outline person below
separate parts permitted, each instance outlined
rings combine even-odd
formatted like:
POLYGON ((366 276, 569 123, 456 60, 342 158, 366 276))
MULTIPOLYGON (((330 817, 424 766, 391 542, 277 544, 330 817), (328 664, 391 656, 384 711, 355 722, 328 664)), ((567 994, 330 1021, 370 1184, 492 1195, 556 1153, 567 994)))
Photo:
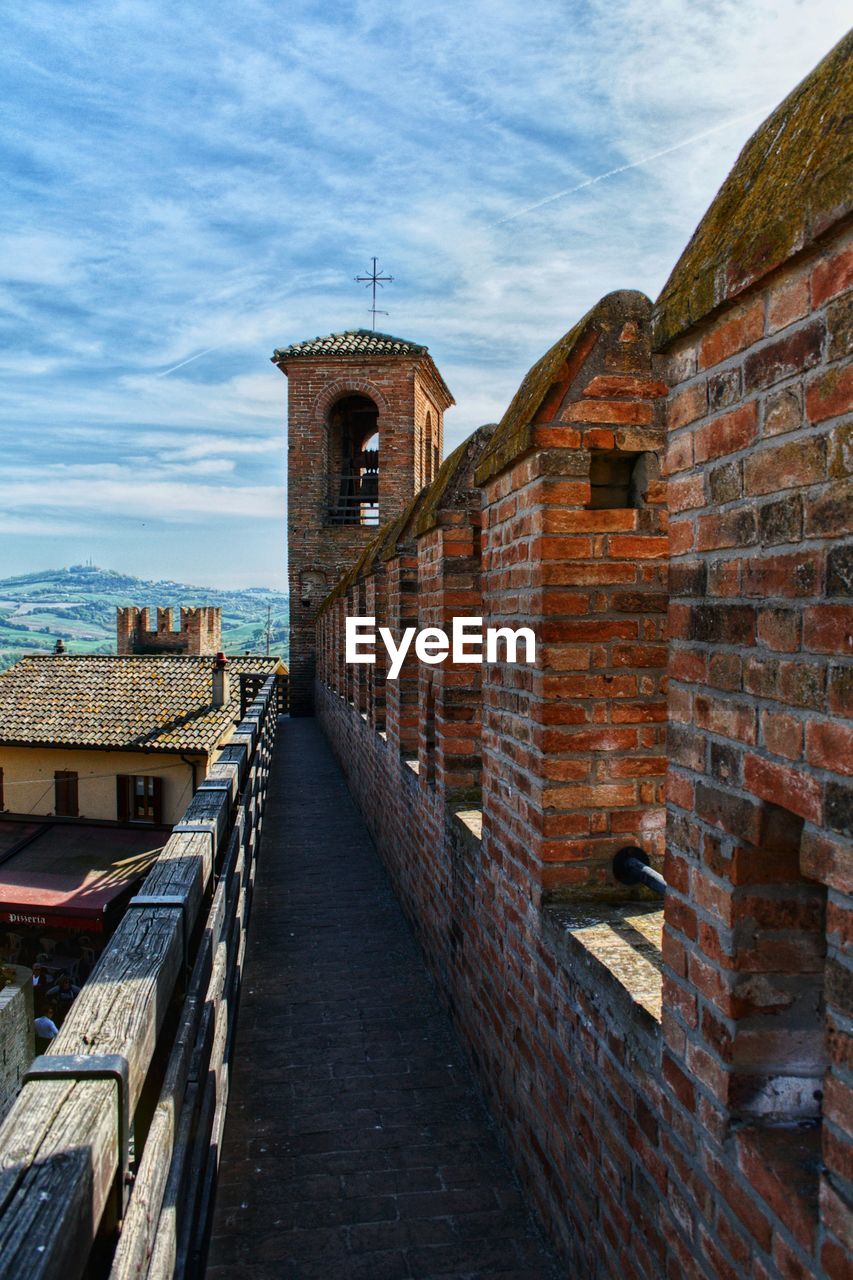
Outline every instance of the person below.
POLYGON ((55 1012, 54 1004, 48 1002, 44 1007, 43 1013, 34 1019, 35 1045, 36 1054, 44 1053, 52 1041, 58 1034, 58 1028, 54 1020, 55 1012))

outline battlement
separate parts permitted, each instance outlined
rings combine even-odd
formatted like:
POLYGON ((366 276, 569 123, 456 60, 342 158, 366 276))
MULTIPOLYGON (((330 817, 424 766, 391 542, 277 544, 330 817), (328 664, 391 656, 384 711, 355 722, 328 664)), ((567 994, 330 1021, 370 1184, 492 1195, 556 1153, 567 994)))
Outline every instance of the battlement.
POLYGON ((531 368, 497 428, 481 428, 445 460, 435 479, 371 540, 317 610, 315 706, 502 1126, 522 1179, 572 1275, 821 1277, 846 1275, 852 1149, 850 1080, 851 775, 850 344, 851 265, 850 170, 840 138, 853 44, 848 36, 754 134, 655 303, 627 290, 606 296, 531 368), (532 661, 429 664, 408 652, 393 680, 383 650, 369 666, 344 662, 347 618, 376 618, 398 642, 408 627, 448 632, 459 615, 492 627, 532 627, 538 640, 532 661), (664 903, 623 882, 615 855, 637 848, 663 873, 664 903))
POLYGON ((201 606, 197 607, 180 607, 180 629, 175 629, 173 608, 157 608, 156 627, 152 628, 149 607, 117 607, 117 654, 123 655, 170 654, 193 656, 215 655, 221 648, 221 611, 220 607, 201 606))

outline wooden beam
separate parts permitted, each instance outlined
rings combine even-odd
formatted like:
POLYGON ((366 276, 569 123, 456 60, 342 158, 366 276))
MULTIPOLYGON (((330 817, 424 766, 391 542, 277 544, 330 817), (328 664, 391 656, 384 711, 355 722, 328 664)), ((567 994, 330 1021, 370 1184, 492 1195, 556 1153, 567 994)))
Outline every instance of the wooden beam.
MULTIPOLYGON (((91 1081, 36 1081, 26 1084, 0 1131, 0 1280, 71 1280, 82 1273, 106 1208, 119 1163, 115 1083, 91 1081)), ((122 1244, 116 1258, 122 1276, 144 1275, 152 1250, 151 1223, 160 1220, 166 1179, 155 1173, 158 1155, 174 1147, 178 1100, 185 1101, 191 1050, 197 1048, 203 1009, 198 992, 221 989, 218 973, 223 939, 230 936, 244 872, 241 846, 251 844, 253 818, 249 803, 238 817, 234 839, 225 843, 234 814, 231 795, 222 790, 198 791, 182 819, 183 824, 208 828, 210 832, 174 832, 145 881, 141 893, 182 898, 190 935, 208 898, 215 861, 225 872, 213 900, 195 966, 195 974, 148 1137, 152 1153, 142 1152, 140 1197, 131 1196, 122 1244)), ((184 947, 182 911, 153 905, 128 911, 51 1045, 51 1053, 122 1054, 128 1061, 131 1115, 138 1102, 183 967, 184 947)), ((267 772, 274 717, 274 680, 270 678, 235 735, 227 758, 213 767, 214 778, 232 781, 234 793, 254 753, 250 778, 256 778, 259 755, 267 772)))

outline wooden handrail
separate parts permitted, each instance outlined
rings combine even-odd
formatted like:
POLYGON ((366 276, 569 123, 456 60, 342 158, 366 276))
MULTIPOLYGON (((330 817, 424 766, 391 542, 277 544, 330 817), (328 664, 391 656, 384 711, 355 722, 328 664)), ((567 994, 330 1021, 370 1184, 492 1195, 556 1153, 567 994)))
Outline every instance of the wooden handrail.
MULTIPOLYGON (((147 1135, 136 1132, 137 1173, 112 1259, 112 1276, 173 1275, 179 1253, 184 1274, 200 1263, 215 1178, 216 1143, 210 1140, 223 1123, 230 1039, 276 720, 275 677, 269 678, 195 796, 143 884, 141 895, 178 897, 184 906, 141 906, 128 910, 71 1009, 47 1056, 119 1054, 127 1060, 130 1113, 134 1116, 155 1059, 166 1068, 147 1135), (192 945, 193 965, 185 996, 177 1003, 185 976, 184 918, 192 945)), ((111 1193, 120 1164, 115 1081, 62 1079, 27 1082, 0 1130, 0 1280, 68 1280, 81 1275, 96 1245, 101 1269, 109 1265, 117 1230, 111 1193)))

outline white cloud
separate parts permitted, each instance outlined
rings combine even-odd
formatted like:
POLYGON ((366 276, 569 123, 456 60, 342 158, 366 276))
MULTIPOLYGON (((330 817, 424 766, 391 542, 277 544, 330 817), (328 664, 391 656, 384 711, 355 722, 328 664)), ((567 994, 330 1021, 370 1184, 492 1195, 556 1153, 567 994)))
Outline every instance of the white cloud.
MULTIPOLYGON (((281 12, 270 0, 210 1, 188 44, 186 14, 160 0, 95 0, 83 7, 33 0, 10 13, 5 56, 7 165, 14 178, 0 198, 5 228, 0 315, 7 408, 0 431, 46 480, 18 478, 35 510, 82 510, 82 485, 106 513, 145 510, 151 520, 208 519, 212 547, 221 502, 240 515, 257 499, 270 520, 281 510, 285 382, 268 361, 273 347, 332 330, 368 325, 368 295, 353 282, 375 252, 396 280, 382 296, 380 327, 428 344, 459 403, 448 419, 448 444, 484 421, 499 418, 529 365, 603 293, 634 286, 655 296, 764 108, 779 101, 847 29, 846 5, 795 0, 585 0, 543 0, 533 8, 519 0, 423 0, 415 9, 373 0, 281 12), (118 470, 62 478, 49 467, 58 461, 118 470)), ((259 551, 272 572, 281 556, 283 529, 259 551)), ((252 558, 255 521, 246 521, 244 561, 252 558)))
MULTIPOLYGON (((57 538, 85 534, 92 528, 85 521, 53 520, 46 516, 15 516, 0 512, 0 534, 29 538, 44 537, 57 538)), ((0 552, 0 576, 5 576, 2 552, 0 552)))
POLYGON ((82 249, 66 236, 50 231, 25 230, 0 236, 0 280, 27 284, 46 285, 65 289, 83 279, 82 262, 82 249))
POLYGON ((216 522, 224 518, 255 520, 279 516, 283 510, 283 493, 275 486, 213 486, 208 484, 112 477, 70 477, 49 473, 38 479, 15 479, 13 475, 4 480, 4 503, 8 511, 25 510, 86 511, 97 517, 144 517, 172 521, 192 519, 216 522))

